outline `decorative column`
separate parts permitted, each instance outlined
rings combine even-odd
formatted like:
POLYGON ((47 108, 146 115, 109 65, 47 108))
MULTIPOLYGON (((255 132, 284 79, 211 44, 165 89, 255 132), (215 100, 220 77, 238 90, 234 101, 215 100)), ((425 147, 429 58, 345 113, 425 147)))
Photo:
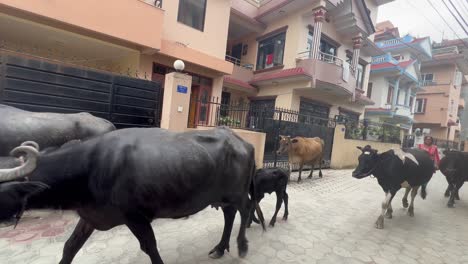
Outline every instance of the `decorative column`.
POLYGON ((405 98, 405 106, 409 107, 410 103, 410 99, 412 88, 411 86, 407 88, 405 98))
POLYGON ((394 89, 392 101, 392 109, 394 110, 397 104, 398 99, 398 95, 400 80, 400 76, 396 81, 394 85, 394 89))
POLYGON ((325 20, 326 9, 324 7, 320 7, 318 8, 313 10, 314 20, 314 25, 313 40, 311 54, 311 58, 316 59, 320 59, 320 44, 322 28, 323 23, 325 20))
POLYGON ((360 33, 359 35, 353 38, 353 54, 352 58, 351 67, 353 70, 354 76, 356 77, 357 72, 357 68, 359 61, 360 53, 360 49, 362 46, 363 37, 360 33))

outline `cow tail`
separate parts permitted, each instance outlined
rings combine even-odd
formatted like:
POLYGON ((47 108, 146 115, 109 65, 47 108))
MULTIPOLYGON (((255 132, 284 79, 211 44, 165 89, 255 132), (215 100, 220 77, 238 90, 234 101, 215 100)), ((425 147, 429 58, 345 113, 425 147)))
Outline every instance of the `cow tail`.
POLYGON ((427 183, 423 184, 421 186, 421 192, 420 194, 421 198, 425 200, 427 195, 426 189, 427 185, 427 183))
POLYGON ((255 181, 256 173, 256 169, 255 160, 254 163, 252 174, 252 179, 251 184, 252 182, 251 195, 252 200, 254 207, 255 205, 255 210, 258 216, 260 222, 262 226, 263 231, 266 231, 265 221, 264 216, 257 200, 258 195, 257 197, 256 179, 255 181))

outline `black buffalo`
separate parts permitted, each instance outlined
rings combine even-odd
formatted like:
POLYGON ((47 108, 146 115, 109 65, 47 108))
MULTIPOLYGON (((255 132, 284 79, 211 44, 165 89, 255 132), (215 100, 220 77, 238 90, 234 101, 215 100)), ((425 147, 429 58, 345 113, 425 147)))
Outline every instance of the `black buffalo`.
POLYGON ((358 147, 362 152, 359 158, 359 163, 356 169, 352 172, 353 177, 360 179, 364 178, 370 175, 374 175, 377 179, 379 184, 385 193, 385 199, 382 204, 382 212, 375 224, 376 228, 382 229, 384 226, 384 215, 388 218, 392 218, 392 211, 391 202, 394 197, 400 188, 406 188, 405 196, 402 201, 404 207, 408 209, 408 216, 414 216, 414 200, 417 194, 419 187, 422 186, 421 196, 425 200, 425 185, 422 184, 428 183, 432 176, 434 169, 434 165, 428 153, 422 150, 416 149, 411 149, 404 151, 400 149, 390 150, 379 154, 377 150, 371 148, 368 144, 365 148, 358 147), (407 197, 411 189, 411 202, 408 208, 408 202, 407 197))
POLYGON ((447 206, 453 209, 455 202, 455 200, 459 200, 459 189, 461 188, 465 181, 468 181, 468 153, 457 151, 452 150, 444 151, 444 157, 441 159, 439 168, 446 178, 448 185, 445 195, 446 197, 450 197, 447 206))
MULTIPOLYGON (((280 209, 283 202, 285 207, 283 218, 283 220, 287 220, 289 215, 288 206, 288 195, 286 191, 287 186, 289 177, 289 173, 283 169, 279 168, 266 168, 262 169, 258 169, 254 178, 256 187, 256 197, 255 201, 259 202, 264 198, 264 194, 266 193, 270 194, 274 192, 276 193, 277 200, 276 205, 275 212, 269 224, 272 228, 275 225, 278 213, 280 209)), ((258 219, 255 217, 254 212, 255 207, 252 207, 251 212, 251 216, 249 222, 249 227, 253 219, 256 223, 260 223, 258 219)))
MULTIPOLYGON (((133 128, 114 131, 92 139, 63 147, 40 155, 34 147, 22 146, 14 149, 12 154, 26 153, 25 158, 26 162, 17 168, 0 170, 0 181, 10 181, 0 184, 0 219, 8 218, 21 212, 22 208, 59 208, 76 210, 80 216, 80 220, 71 236, 65 244, 61 264, 71 263, 73 258, 95 229, 104 231, 119 225, 126 225, 139 240, 141 248, 150 258, 153 264, 163 264, 156 246, 156 242, 150 222, 156 218, 181 218, 195 213, 210 205, 221 206, 224 214, 225 224, 221 241, 210 252, 210 257, 219 258, 229 249, 229 240, 237 210, 241 216, 241 224, 237 240, 240 257, 246 256, 248 248, 245 234, 251 203, 249 196, 255 197, 255 184, 251 186, 255 172, 254 147, 243 140, 228 128, 218 128, 210 131, 178 133, 156 128, 133 128), (11 181, 28 175, 30 181, 24 182, 11 181)), ((257 203, 254 203, 263 224, 263 217, 257 203)))
POLYGON ((71 140, 80 140, 89 138, 115 130, 115 126, 107 120, 96 117, 88 113, 65 114, 53 113, 45 113, 31 112, 5 105, 0 104, 0 156, 8 156, 11 150, 26 141, 34 141, 42 148, 53 147, 57 147, 62 145, 71 140))

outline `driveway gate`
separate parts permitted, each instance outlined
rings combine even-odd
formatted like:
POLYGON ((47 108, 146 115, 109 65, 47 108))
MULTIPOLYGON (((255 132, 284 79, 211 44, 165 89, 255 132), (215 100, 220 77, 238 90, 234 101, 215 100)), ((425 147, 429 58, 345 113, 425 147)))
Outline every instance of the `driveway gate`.
POLYGON ((160 83, 84 68, 73 67, 68 65, 53 63, 47 60, 27 58, 0 51, 0 103, 31 111, 68 113, 85 112, 110 120, 119 128, 132 127, 160 127, 162 95, 162 89, 160 83))

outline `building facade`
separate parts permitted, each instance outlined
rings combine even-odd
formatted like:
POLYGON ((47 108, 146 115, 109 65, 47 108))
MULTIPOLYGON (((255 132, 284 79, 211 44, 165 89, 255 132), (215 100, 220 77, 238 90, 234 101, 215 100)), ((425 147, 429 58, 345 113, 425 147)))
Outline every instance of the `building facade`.
POLYGON ((224 81, 223 102, 235 99, 250 100, 251 104, 290 109, 321 118, 333 118, 338 115, 343 115, 353 120, 358 120, 363 112, 364 106, 372 104, 371 100, 365 96, 369 77, 371 57, 382 54, 380 49, 373 44, 374 24, 379 6, 392 1, 356 0, 332 1, 287 1, 283 0, 267 1, 242 0, 233 2, 229 24, 228 43, 226 49, 226 59, 235 64, 232 75, 225 76, 224 81))
POLYGON ((421 90, 421 64, 432 59, 432 52, 430 38, 416 38, 409 35, 401 37, 397 28, 390 22, 388 21, 377 24, 376 45, 384 51, 384 55, 372 57, 371 75, 368 86, 367 95, 376 105, 366 107, 365 116, 369 120, 388 123, 398 125, 408 133, 410 132, 414 122, 414 109, 416 102, 416 93, 421 90))
POLYGON ((435 138, 451 140, 459 140, 461 127, 459 116, 464 108, 464 99, 460 97, 462 89, 462 85, 466 83, 466 76, 468 73, 468 59, 465 46, 462 41, 444 41, 433 44, 433 60, 422 63, 421 71, 423 90, 418 92, 414 110, 415 114, 415 127, 426 133, 430 134, 435 138))

